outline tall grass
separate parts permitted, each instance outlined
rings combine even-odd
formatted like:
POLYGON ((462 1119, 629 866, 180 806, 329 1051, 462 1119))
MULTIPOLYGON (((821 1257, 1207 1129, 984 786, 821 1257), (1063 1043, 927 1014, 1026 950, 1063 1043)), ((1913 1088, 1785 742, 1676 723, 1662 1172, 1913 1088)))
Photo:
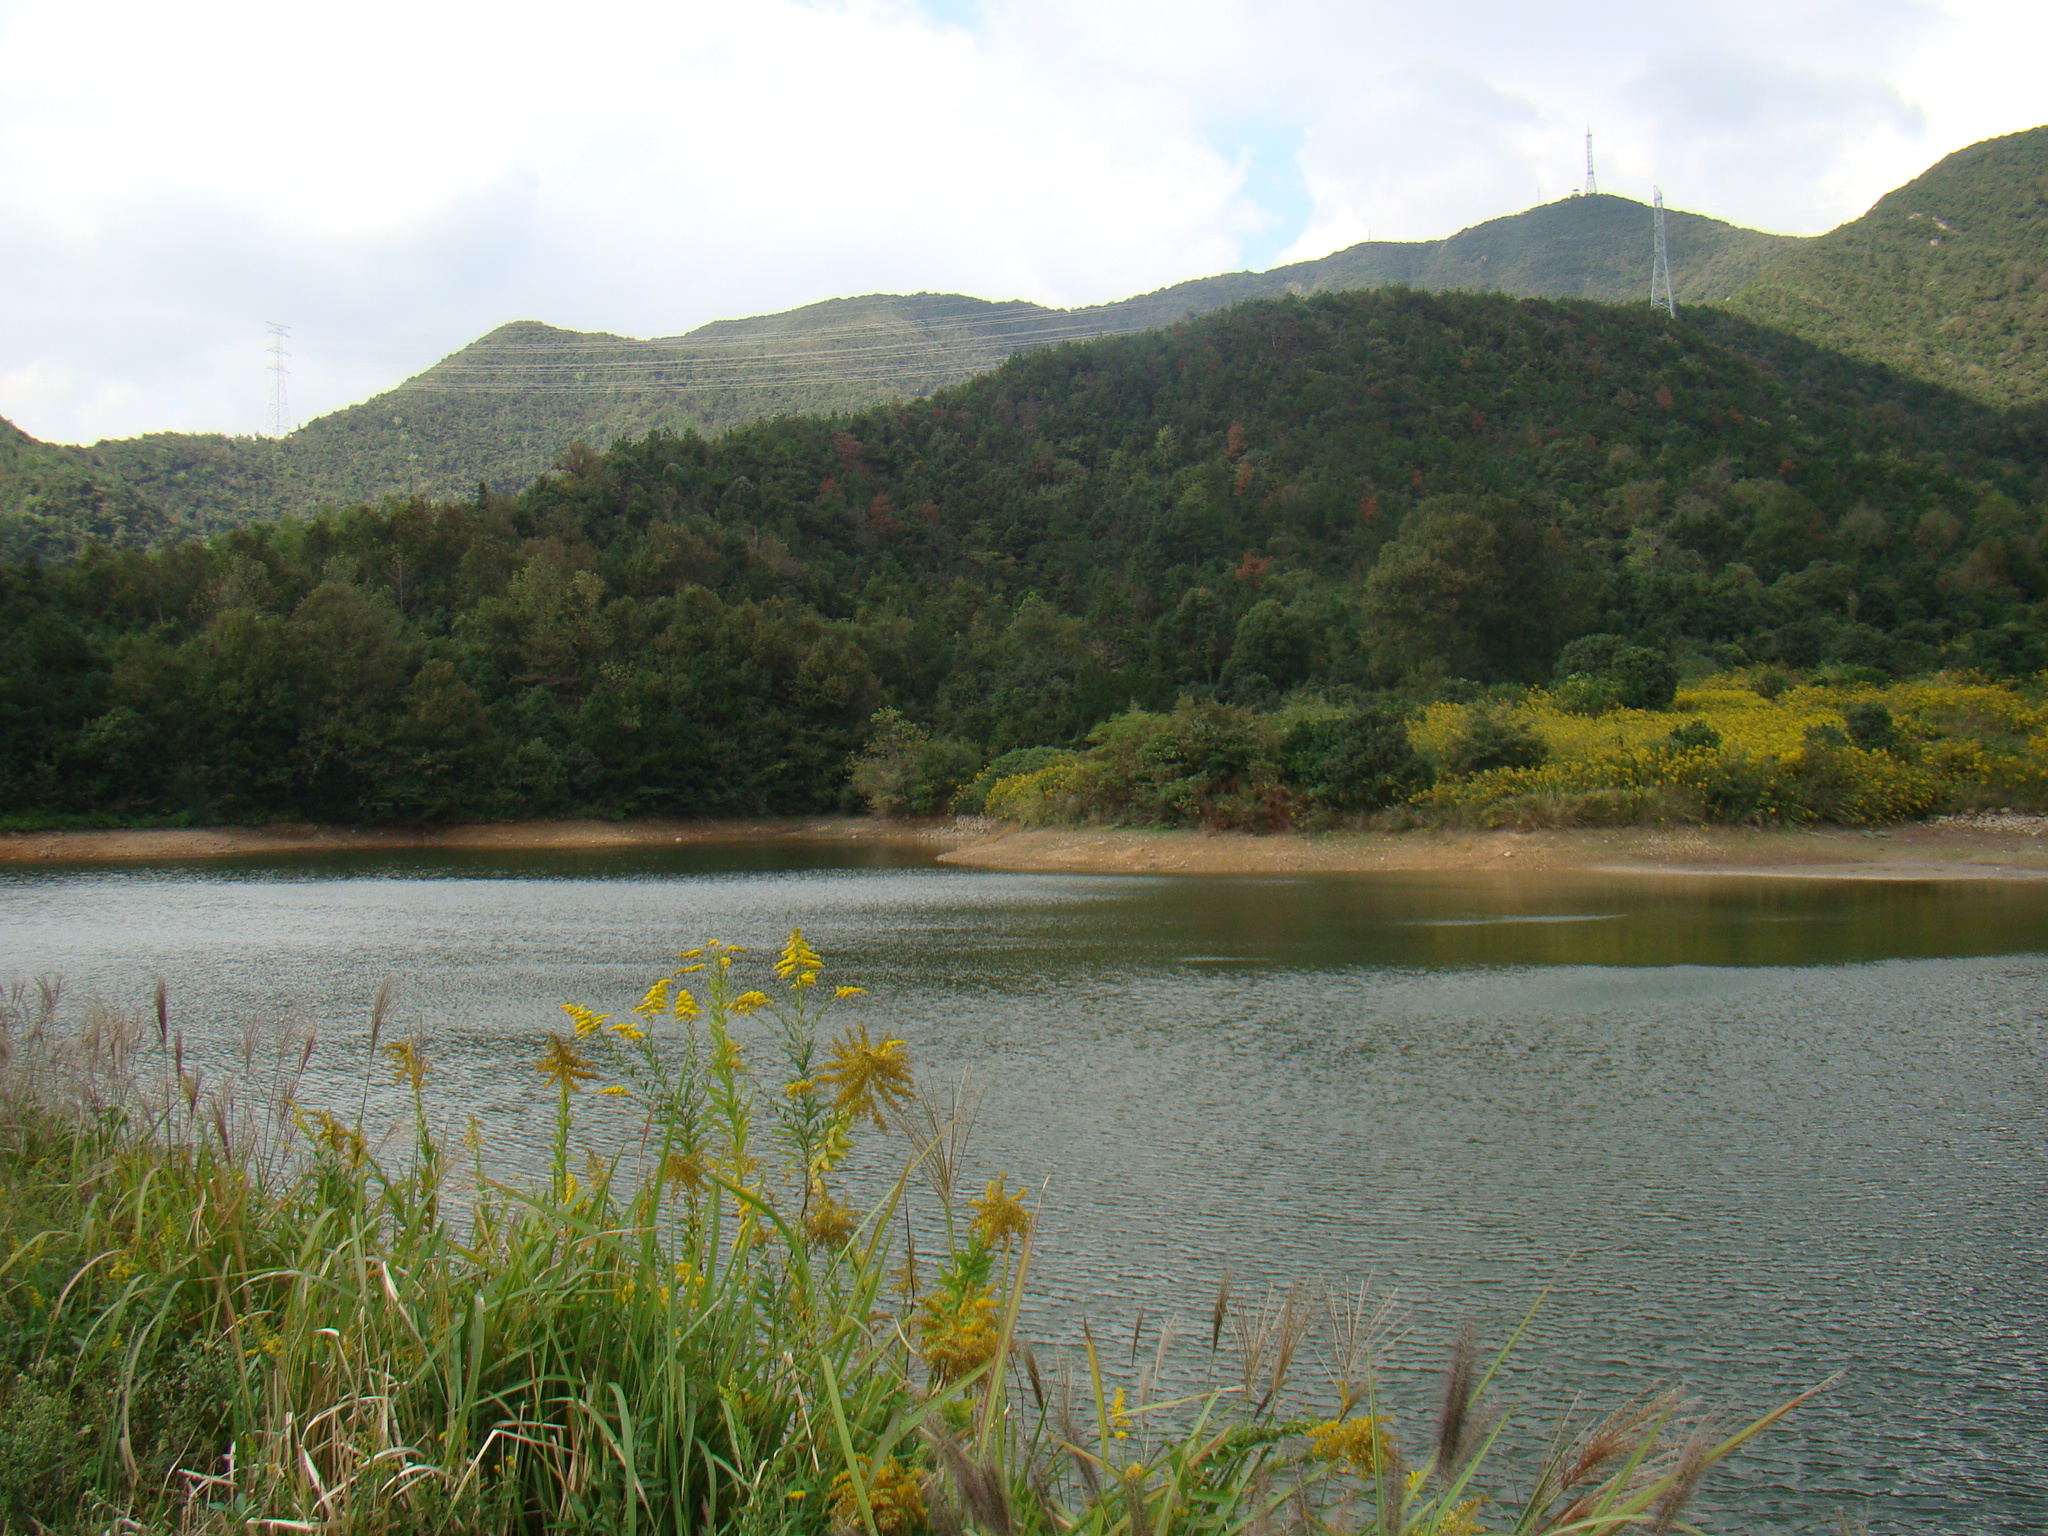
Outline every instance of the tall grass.
POLYGON ((1518 1487, 1509 1485, 1491 1393, 1499 1367, 1460 1343, 1434 1415, 1400 1422, 1377 1365, 1385 1313, 1362 1296, 1330 1303, 1294 1289, 1245 1306, 1225 1289, 1206 1310, 1216 1385, 1174 1398, 1159 1391, 1167 1334, 1147 1371, 1124 1380, 1094 1341, 1058 1371, 1018 1331, 1033 1260, 1033 1213, 1005 1181, 967 1188, 959 1104, 915 1079, 904 1043, 831 1015, 863 1006, 796 932, 760 972, 728 944, 693 949, 628 1012, 604 1016, 574 1004, 534 1064, 556 1103, 546 1177, 520 1184, 493 1176, 479 1127, 449 1148, 433 1132, 431 1050, 373 1016, 369 1060, 411 1097, 401 1156, 364 1117, 304 1103, 312 1041, 250 1042, 233 1072, 210 1084, 191 1060, 160 990, 153 1015, 66 1007, 56 986, 16 987, 0 1008, 0 1326, 8 1356, 0 1401, 0 1524, 11 1530, 254 1532, 848 1532, 848 1536, 1231 1533, 1670 1530, 1704 1473, 1794 1405, 1727 1432, 1710 1432, 1673 1393, 1650 1394, 1594 1424, 1559 1426, 1518 1487), (840 1198, 863 1164, 864 1205, 840 1198))

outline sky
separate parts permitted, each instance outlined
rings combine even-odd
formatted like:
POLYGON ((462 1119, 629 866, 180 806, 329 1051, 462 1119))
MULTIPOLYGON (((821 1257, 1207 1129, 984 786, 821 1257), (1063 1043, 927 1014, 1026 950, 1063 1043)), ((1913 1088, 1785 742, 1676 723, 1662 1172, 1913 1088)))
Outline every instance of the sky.
POLYGON ((1067 306, 1111 300, 1210 273, 1320 256, 1363 239, 1427 239, 1567 194, 1583 180, 1583 133, 1594 131, 1600 188, 1789 234, 1824 232, 1963 145, 2048 122, 2048 6, 2037 0, 1559 0, 718 0, 322 0, 0 0, 0 414, 41 439, 77 443, 156 430, 262 432, 272 427, 266 321, 289 324, 289 420, 298 423, 384 389, 514 318, 642 337, 867 292, 958 292, 1067 306))

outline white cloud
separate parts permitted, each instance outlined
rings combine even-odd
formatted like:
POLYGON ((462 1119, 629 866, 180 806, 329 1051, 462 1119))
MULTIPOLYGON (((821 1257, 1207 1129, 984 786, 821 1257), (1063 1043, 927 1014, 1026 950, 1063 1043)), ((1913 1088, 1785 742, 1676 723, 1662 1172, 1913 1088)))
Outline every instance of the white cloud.
POLYGON ((361 398, 508 318, 650 335, 846 293, 935 289, 1072 304, 1116 297, 1272 254, 1315 255, 1354 239, 1436 236, 1575 184, 1584 121, 1599 134, 1603 187, 1645 196, 1656 180, 1679 205, 1774 229, 1825 229, 1963 142, 2048 120, 2048 87, 2028 64, 2048 50, 2038 9, 1974 0, 1724 0, 1654 13, 1614 0, 1585 0, 1565 11, 1492 0, 1419 8, 1381 0, 821 0, 592 0, 572 12, 527 0, 369 0, 323 8, 274 0, 0 0, 0 292, 0 411, 39 435, 71 441, 159 428, 252 430, 264 421, 263 320, 294 323, 294 404, 301 417, 361 398))

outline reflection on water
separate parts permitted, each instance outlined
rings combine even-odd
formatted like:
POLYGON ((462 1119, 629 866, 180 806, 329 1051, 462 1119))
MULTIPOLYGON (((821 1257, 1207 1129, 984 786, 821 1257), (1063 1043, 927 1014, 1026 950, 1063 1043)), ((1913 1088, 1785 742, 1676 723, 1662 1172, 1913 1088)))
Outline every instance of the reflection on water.
POLYGON ((1848 1380, 1717 1482, 1715 1529, 1830 1530, 1838 1506, 1878 1531, 2018 1532, 2047 1526, 2044 1250, 2048 1250, 2048 1075, 2041 1066, 2048 974, 2048 886, 1500 877, 1198 880, 1019 876, 937 868, 901 847, 778 844, 629 854, 391 858, 0 875, 0 970, 65 972, 77 990, 138 999, 162 973, 187 1032, 225 1042, 248 1016, 291 1013, 347 1054, 380 979, 400 978, 401 1020, 427 1026, 445 1090, 491 1122, 493 1147, 539 1146, 548 1109, 523 1065, 567 998, 620 1009, 681 944, 709 935, 768 948, 797 920, 932 1072, 971 1072, 982 1090, 974 1171, 1045 1182, 1045 1246, 1027 1326, 1050 1345, 1174 1312, 1201 1321, 1226 1270, 1242 1294, 1296 1278, 1397 1288, 1413 1307, 1395 1383, 1419 1384, 1461 1318, 1496 1340, 1553 1279, 1510 1393, 1537 1438, 1562 1407, 1674 1378, 1740 1412, 1844 1369, 1848 1380))

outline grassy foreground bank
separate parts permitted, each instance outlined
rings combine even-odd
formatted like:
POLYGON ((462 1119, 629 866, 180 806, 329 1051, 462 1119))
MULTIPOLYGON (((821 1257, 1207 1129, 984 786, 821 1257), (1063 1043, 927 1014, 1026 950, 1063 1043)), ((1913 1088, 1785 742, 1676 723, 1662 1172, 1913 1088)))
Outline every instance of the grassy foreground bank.
POLYGON ((1795 1404, 1734 1430, 1713 1428, 1671 1392, 1653 1391, 1601 1418, 1536 1430, 1547 1446, 1510 1479, 1497 1451, 1517 1426, 1488 1402, 1498 1369, 1460 1342, 1435 1403, 1384 1401, 1375 1356, 1382 1316, 1365 1297, 1195 1297, 1217 1367, 1214 1390, 1164 1401, 1151 1371, 1122 1372, 1091 1345, 1068 1371, 1039 1356, 1017 1326, 1032 1264, 1033 1212, 1005 1180, 968 1188, 958 1102, 916 1080, 904 1044, 859 1022, 861 989, 827 981, 823 960, 796 933, 770 962, 715 942, 685 953, 631 1011, 605 1016, 573 1003, 533 1066, 556 1103, 545 1177, 528 1187, 491 1178, 479 1126, 445 1147, 434 1133, 432 1045, 372 1022, 370 1063, 411 1099, 394 1155, 365 1116, 368 1081, 350 1114, 301 1101, 314 1042, 256 1051, 216 1083, 195 1067, 160 992, 154 1017, 64 1008, 57 988, 15 989, 0 1008, 0 1330, 8 1357, 0 1421, 0 1526, 71 1531, 726 1531, 900 1536, 1030 1532, 1586 1532, 1675 1529, 1704 1475, 1795 1404), (841 1200, 863 1161, 880 1195, 862 1209, 841 1200))

